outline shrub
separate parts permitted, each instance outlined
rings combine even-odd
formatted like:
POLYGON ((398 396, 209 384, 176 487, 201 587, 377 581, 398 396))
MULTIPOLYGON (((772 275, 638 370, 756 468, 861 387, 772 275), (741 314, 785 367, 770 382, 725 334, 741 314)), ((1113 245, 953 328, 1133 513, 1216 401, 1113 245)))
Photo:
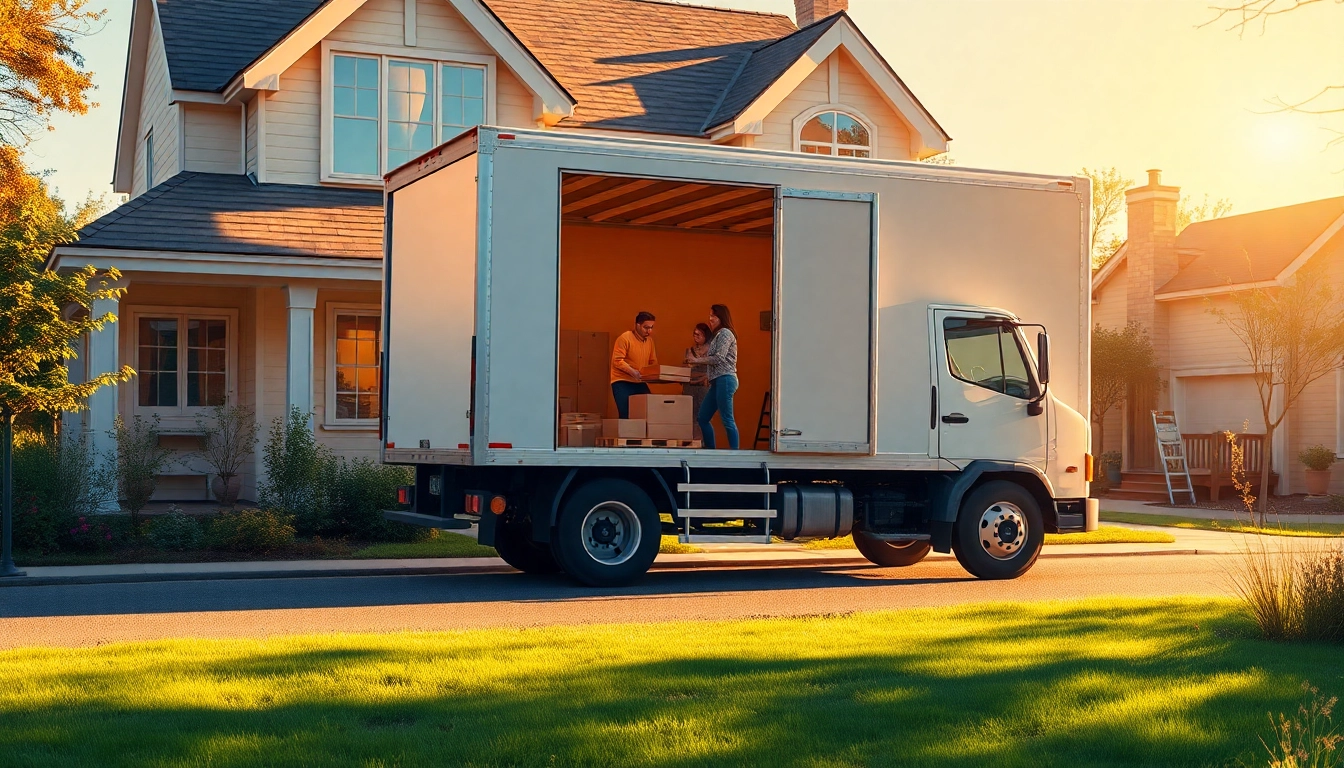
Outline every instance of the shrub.
POLYGON ((153 547, 160 550, 183 551, 199 548, 204 540, 203 526, 196 518, 186 514, 175 506, 170 509, 169 513, 154 519, 147 535, 148 540, 153 547))
POLYGON ((1328 470, 1336 459, 1334 451, 1321 445, 1306 448, 1299 452, 1298 458, 1308 469, 1319 471, 1328 470))
POLYGON ((364 539, 378 541, 417 541, 427 539, 431 529, 386 521, 381 513, 396 506, 396 487, 414 482, 413 470, 409 468, 376 464, 364 458, 340 462, 332 490, 331 506, 333 513, 331 534, 347 534, 364 539))
POLYGON ((1302 640, 1344 643, 1344 548, 1338 545, 1305 550, 1259 541, 1244 551, 1240 570, 1232 572, 1233 587, 1247 608, 1265 639, 1285 641, 1302 640))
POLYGON ((253 509, 221 513, 209 526, 208 539, 212 548, 238 552, 266 552, 292 545, 296 531, 288 516, 274 511, 253 509))
POLYGON ((46 552, 56 551, 77 517, 95 515, 110 493, 105 476, 97 471, 87 437, 81 434, 73 437, 46 432, 24 430, 16 433, 13 452, 14 502, 14 541, 18 548, 46 552))
POLYGON ((328 532, 332 526, 330 502, 331 492, 339 471, 339 462, 329 449, 317 443, 310 425, 310 416, 293 407, 286 418, 273 420, 263 452, 263 462, 268 476, 259 489, 259 500, 262 508, 275 511, 292 518, 298 531, 306 535, 328 532))
POLYGON ((82 551, 102 552, 134 539, 134 534, 130 521, 125 517, 105 515, 90 517, 81 515, 74 518, 65 538, 71 548, 82 551))
POLYGON ((242 470, 244 462, 257 443, 257 426, 254 411, 245 405, 221 404, 213 408, 210 422, 199 418, 195 422, 202 434, 201 449, 196 455, 208 465, 223 483, 223 497, 216 497, 221 503, 231 505, 236 502, 236 485, 231 482, 242 470))
POLYGON ((155 416, 148 420, 136 415, 129 424, 118 414, 109 435, 116 441, 115 461, 107 462, 116 467, 116 482, 118 493, 129 511, 133 529, 138 533, 140 526, 140 513, 149 502, 157 486, 157 478, 171 462, 171 449, 161 447, 159 439, 159 418, 155 416))
POLYGON ((1299 566, 1297 587, 1301 604, 1301 637, 1305 640, 1344 643, 1344 548, 1335 548, 1304 558, 1299 566))

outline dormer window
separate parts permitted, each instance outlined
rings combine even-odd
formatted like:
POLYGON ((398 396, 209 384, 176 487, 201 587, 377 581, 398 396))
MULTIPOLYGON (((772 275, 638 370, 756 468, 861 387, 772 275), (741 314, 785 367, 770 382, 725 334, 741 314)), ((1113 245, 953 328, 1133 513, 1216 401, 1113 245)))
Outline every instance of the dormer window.
POLYGON ((813 116, 804 123, 798 135, 799 151, 812 154, 867 158, 872 156, 871 130, 856 117, 841 111, 826 111, 813 116))
POLYGON ((493 78, 494 57, 462 56, 472 61, 427 60, 361 51, 328 51, 327 79, 329 99, 324 131, 323 181, 380 181, 383 174, 410 161, 468 129, 492 119, 489 95, 493 78))

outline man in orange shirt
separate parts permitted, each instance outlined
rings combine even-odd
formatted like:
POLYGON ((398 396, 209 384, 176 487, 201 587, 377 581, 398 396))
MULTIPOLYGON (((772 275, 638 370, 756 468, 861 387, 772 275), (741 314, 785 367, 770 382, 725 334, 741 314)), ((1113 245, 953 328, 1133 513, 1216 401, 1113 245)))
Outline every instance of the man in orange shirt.
POLYGON ((621 334, 615 342, 611 364, 611 386, 620 419, 629 419, 629 400, 632 395, 652 393, 647 384, 643 382, 641 370, 658 365, 653 338, 656 317, 651 313, 642 311, 637 314, 634 328, 621 334))

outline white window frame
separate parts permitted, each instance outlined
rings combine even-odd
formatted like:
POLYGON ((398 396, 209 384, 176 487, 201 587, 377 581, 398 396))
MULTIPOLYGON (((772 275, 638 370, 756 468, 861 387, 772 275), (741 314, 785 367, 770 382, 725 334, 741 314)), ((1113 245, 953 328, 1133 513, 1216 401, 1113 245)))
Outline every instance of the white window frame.
MULTIPOLYGON (((861 123, 868 132, 869 142, 868 146, 837 144, 834 139, 831 144, 832 157, 838 157, 838 147, 868 151, 869 157, 856 159, 875 159, 878 155, 878 137, 876 124, 861 111, 851 106, 837 103, 814 106, 793 119, 792 138, 793 151, 801 153, 803 144, 801 137, 801 131, 811 120, 819 115, 830 112, 839 112, 861 123)), ((808 142, 808 144, 819 144, 816 142, 808 142)))
POLYGON ((436 146, 444 140, 441 136, 442 76, 440 64, 482 67, 485 71, 484 98, 484 124, 496 123, 496 56, 462 52, 419 48, 414 49, 323 40, 321 55, 321 122, 320 181, 325 183, 382 185, 382 175, 390 170, 387 166, 387 102, 388 60, 433 64, 435 73, 434 118, 436 146), (360 56, 379 59, 379 172, 376 176, 334 172, 334 90, 333 62, 336 55, 360 56))
POLYGON ((185 393, 186 381, 186 359, 184 344, 187 319, 224 320, 226 324, 226 385, 225 390, 226 402, 238 402, 237 386, 239 369, 238 334, 239 312, 234 309, 203 307, 136 305, 127 312, 130 325, 130 342, 126 357, 132 362, 132 369, 139 366, 139 320, 144 317, 175 317, 180 321, 179 330, 178 407, 140 406, 139 401, 139 386, 134 379, 128 388, 131 413, 147 417, 158 415, 164 432, 196 432, 195 419, 210 413, 212 406, 187 406, 185 393))
MULTIPOLYGON (((336 352, 337 330, 336 317, 340 314, 351 314, 376 317, 378 321, 378 338, 377 353, 379 357, 379 368, 381 373, 383 346, 384 342, 381 304, 326 302, 326 327, 325 402, 323 410, 323 427, 327 429, 368 430, 378 430, 379 418, 359 419, 337 419, 336 414, 336 352)), ((380 379, 380 397, 382 384, 380 379)))

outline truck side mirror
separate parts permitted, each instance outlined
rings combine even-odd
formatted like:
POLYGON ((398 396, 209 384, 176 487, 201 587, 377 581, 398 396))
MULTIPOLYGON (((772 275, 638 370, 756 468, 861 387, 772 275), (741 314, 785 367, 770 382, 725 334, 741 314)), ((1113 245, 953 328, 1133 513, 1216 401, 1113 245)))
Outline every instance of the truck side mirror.
POLYGON ((1040 332, 1037 337, 1038 347, 1038 376, 1039 382, 1043 385, 1048 384, 1050 379, 1050 360, 1049 353, 1050 347, 1048 334, 1044 332, 1040 332))

